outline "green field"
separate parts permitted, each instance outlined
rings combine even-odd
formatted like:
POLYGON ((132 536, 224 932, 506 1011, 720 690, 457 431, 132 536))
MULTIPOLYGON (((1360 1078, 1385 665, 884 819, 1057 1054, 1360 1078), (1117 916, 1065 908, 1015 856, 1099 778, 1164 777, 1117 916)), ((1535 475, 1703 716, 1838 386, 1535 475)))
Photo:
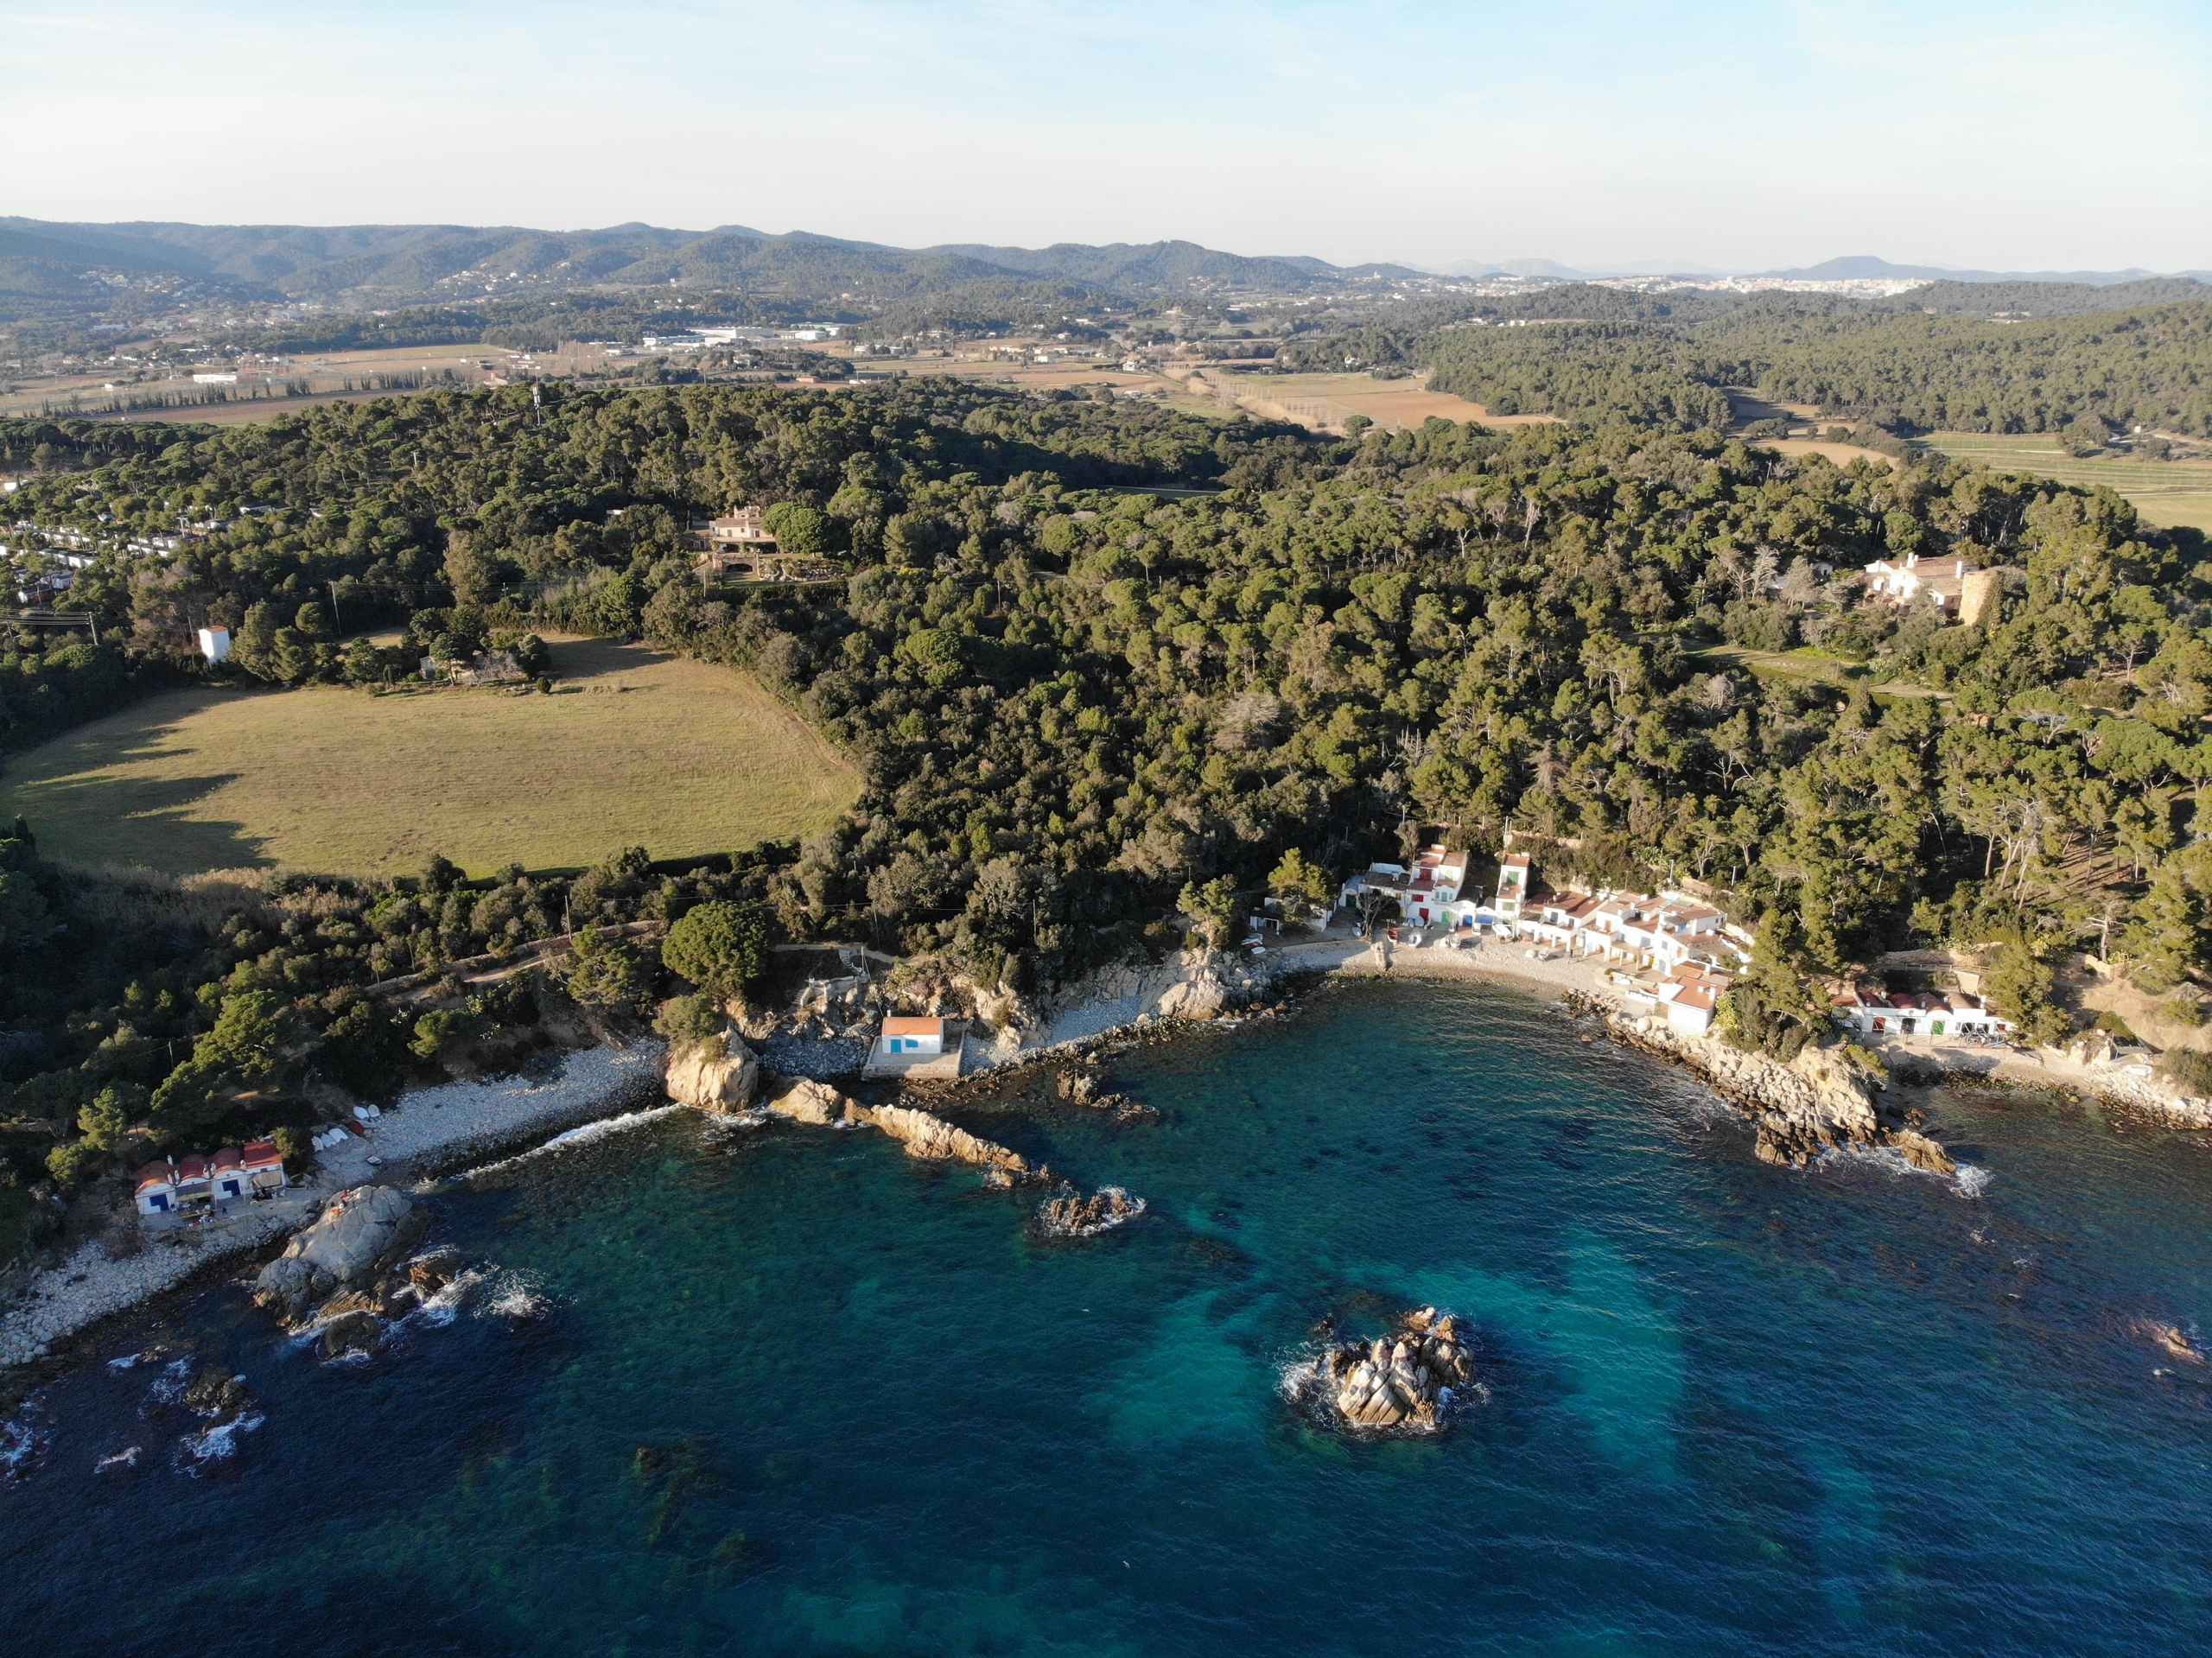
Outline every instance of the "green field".
POLYGON ((2107 486, 2133 502, 2146 521, 2161 526, 2190 525, 2212 530, 2212 461, 2157 461, 2105 454, 2078 460, 2064 453, 2050 434, 1999 435, 1945 431, 1930 434, 1924 445, 1955 458, 1974 461, 1994 470, 2030 473, 2075 486, 2107 486))
POLYGON ((25 814, 48 855, 82 863, 133 863, 174 873, 275 867, 362 873, 411 873, 435 850, 480 875, 511 861, 536 870, 588 866, 624 845, 642 845, 663 859, 733 849, 821 829, 858 794, 857 774, 816 734, 747 676, 607 640, 561 640, 550 645, 557 694, 518 696, 495 688, 415 690, 378 696, 337 688, 167 693, 10 759, 0 779, 0 812, 25 814))

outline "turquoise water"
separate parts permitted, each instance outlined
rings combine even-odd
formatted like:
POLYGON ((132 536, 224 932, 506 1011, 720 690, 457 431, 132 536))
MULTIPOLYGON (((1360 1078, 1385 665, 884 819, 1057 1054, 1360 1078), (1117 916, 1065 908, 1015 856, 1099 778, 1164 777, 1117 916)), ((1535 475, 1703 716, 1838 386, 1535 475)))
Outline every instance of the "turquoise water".
POLYGON ((441 1193, 444 1236, 496 1267, 455 1317, 369 1363, 321 1364, 224 1287, 138 1337, 187 1341, 250 1377, 267 1420, 226 1459, 185 1456, 186 1423, 147 1420, 150 1367, 87 1366, 18 1414, 39 1445, 0 1495, 0 1645, 46 1655, 154 1653, 219 1639, 227 1653, 1266 1655, 2198 1654, 2212 1644, 2212 1376, 2145 1340, 2136 1320, 2188 1323, 2212 1305, 2212 1147, 2037 1104, 1946 1108, 1940 1127, 1994 1177, 1982 1196, 1867 1160, 1797 1174, 1755 1163, 1745 1128, 1673 1071, 1597 1044, 1522 994, 1459 985, 1339 986, 1297 1016, 1125 1054, 1116 1083, 1165 1115, 1124 1127, 1019 1088, 964 1120, 1090 1185, 1124 1184, 1151 1211, 1102 1238, 1049 1242, 1024 1224, 1033 1199, 985 1191, 971 1172, 915 1165, 877 1134, 725 1128, 684 1114, 515 1162, 441 1193), (1285 1409, 1278 1377, 1325 1314, 1363 1332, 1424 1301, 1475 1320, 1489 1395, 1440 1440, 1347 1445, 1285 1409), (137 1443, 138 1467, 94 1475, 94 1462, 137 1443), (543 1318, 504 1316, 525 1290, 546 1299, 543 1318))

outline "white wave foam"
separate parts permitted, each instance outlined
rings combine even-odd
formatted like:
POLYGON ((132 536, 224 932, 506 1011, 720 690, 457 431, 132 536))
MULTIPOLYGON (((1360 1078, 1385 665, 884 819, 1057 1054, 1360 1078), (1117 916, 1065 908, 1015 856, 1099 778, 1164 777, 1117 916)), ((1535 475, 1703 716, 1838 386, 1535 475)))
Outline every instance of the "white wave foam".
POLYGON ((550 1138, 541 1145, 462 1172, 457 1178, 464 1179, 494 1172, 546 1153, 570 1148, 639 1127, 675 1112, 690 1109, 675 1104, 664 1104, 582 1124, 550 1138))
POLYGON ((237 1452, 238 1435, 256 1430, 267 1420, 259 1413, 248 1413, 226 1423, 209 1427, 200 1434, 187 1436, 179 1442, 181 1452, 192 1460, 183 1464, 187 1471, 194 1473, 208 1464, 227 1460, 237 1452))
POLYGON ((503 1271, 497 1274, 476 1311, 476 1317, 502 1317, 512 1321, 541 1319, 553 1310, 553 1301, 540 1291, 536 1280, 521 1273, 503 1271))
POLYGON ((123 1451, 97 1460, 92 1470, 96 1473, 137 1467, 143 1452, 143 1446, 132 1445, 123 1451))
POLYGON ((1954 1190, 1961 1197, 1971 1200, 1980 1197, 1988 1188, 1994 1179, 1993 1172, 1985 1167, 1967 1164, 1958 1166, 1954 1183, 1954 1190))
POLYGON ((19 1421, 0 1422, 0 1479, 12 1480, 28 1473, 35 1459, 50 1437, 19 1421))
POLYGON ((158 1405, 171 1405, 181 1401, 194 1375, 194 1366, 189 1356, 177 1359, 164 1366, 149 1389, 148 1401, 158 1405))

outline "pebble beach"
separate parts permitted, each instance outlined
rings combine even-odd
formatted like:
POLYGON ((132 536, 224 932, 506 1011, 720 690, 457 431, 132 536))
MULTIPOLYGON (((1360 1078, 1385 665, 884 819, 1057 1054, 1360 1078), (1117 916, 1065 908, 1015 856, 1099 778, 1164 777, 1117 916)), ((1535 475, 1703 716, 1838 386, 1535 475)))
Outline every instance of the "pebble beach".
POLYGON ((22 1301, 0 1316, 0 1369, 45 1357, 60 1343, 100 1319, 177 1286, 216 1262, 256 1251, 312 1219, 329 1194, 360 1184, 415 1178, 439 1166, 511 1149, 519 1141, 626 1109, 660 1096, 661 1044, 645 1040, 622 1049, 605 1047, 566 1053, 549 1076, 452 1083, 412 1091, 370 1124, 368 1133, 318 1156, 315 1167, 272 1201, 230 1205, 233 1212, 206 1226, 181 1226, 149 1236, 138 1254, 114 1259, 100 1239, 90 1240, 36 1277, 22 1301))

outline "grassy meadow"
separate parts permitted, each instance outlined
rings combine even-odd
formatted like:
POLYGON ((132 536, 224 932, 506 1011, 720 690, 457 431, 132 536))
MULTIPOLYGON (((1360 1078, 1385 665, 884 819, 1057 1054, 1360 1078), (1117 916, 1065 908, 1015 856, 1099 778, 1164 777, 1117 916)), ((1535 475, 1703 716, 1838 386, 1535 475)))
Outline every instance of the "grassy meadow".
POLYGON ((375 697, 359 689, 181 691, 162 695, 9 759, 0 778, 0 812, 26 815, 47 854, 79 863, 137 864, 171 873, 273 866, 368 874, 411 873, 435 850, 479 875, 512 861, 535 870, 585 866, 627 844, 670 858, 735 848, 820 829, 858 794, 857 775, 820 737, 748 677, 613 641, 575 639, 551 643, 556 694, 518 696, 494 688, 409 690, 375 697))

